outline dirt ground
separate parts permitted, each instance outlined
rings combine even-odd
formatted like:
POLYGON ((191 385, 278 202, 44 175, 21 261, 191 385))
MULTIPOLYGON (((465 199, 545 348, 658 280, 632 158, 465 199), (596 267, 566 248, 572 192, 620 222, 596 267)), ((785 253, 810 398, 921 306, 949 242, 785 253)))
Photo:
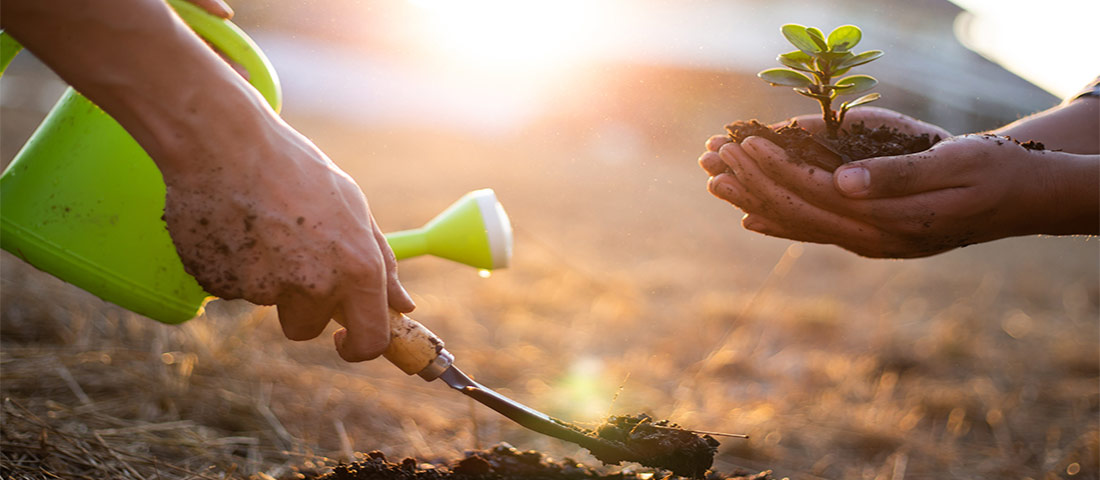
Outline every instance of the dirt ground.
MULTIPOLYGON (((874 261, 830 247, 770 239, 741 230, 738 211, 706 194, 704 175, 695 163, 705 139, 731 120, 754 117, 751 100, 727 109, 710 96, 666 95, 638 107, 617 97, 580 98, 557 116, 503 138, 361 128, 287 113, 287 117, 361 183, 384 230, 417 227, 466 191, 492 186, 512 218, 516 233, 514 266, 481 279, 473 269, 427 257, 401 263, 401 277, 419 305, 414 316, 444 338, 461 367, 485 385, 559 418, 591 423, 608 415, 644 412, 695 429, 749 434, 750 440, 722 439, 715 470, 774 471, 774 477, 847 479, 1096 478, 1100 475, 1100 249, 1094 238, 1021 238, 974 246, 919 261, 874 261)), ((282 339, 274 310, 235 302, 213 302, 205 316, 174 328, 135 316, 35 270, 4 253, 0 290, 0 393, 4 398, 1 467, 10 478, 48 478, 42 471, 97 472, 69 478, 287 478, 297 471, 317 472, 375 449, 390 457, 451 458, 501 442, 598 465, 578 447, 530 433, 442 386, 406 376, 387 363, 342 364, 327 337, 298 344, 282 339)), ((5 112, 5 144, 26 130, 17 112, 5 112)), ((655 74, 653 80, 677 84, 733 80, 655 74)))

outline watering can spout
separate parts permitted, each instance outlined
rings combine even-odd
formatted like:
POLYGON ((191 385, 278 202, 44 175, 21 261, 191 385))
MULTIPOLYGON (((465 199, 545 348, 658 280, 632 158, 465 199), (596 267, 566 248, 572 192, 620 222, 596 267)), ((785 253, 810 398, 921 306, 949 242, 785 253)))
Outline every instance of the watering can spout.
POLYGON ((420 228, 393 233, 385 235, 398 260, 415 256, 428 254, 487 270, 508 267, 511 258, 513 245, 512 228, 508 217, 492 189, 482 189, 468 193, 420 228))

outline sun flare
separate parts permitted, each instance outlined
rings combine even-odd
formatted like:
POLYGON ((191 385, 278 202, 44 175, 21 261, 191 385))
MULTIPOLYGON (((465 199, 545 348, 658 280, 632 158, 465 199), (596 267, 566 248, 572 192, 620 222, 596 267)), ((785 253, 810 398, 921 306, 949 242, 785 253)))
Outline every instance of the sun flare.
POLYGON ((525 0, 474 0, 459 2, 447 0, 409 0, 425 15, 423 19, 431 34, 424 40, 431 43, 432 48, 455 61, 482 68, 550 70, 561 68, 584 57, 590 41, 598 32, 597 27, 606 21, 606 8, 599 2, 587 2, 583 0, 560 0, 552 2, 537 2, 525 0))

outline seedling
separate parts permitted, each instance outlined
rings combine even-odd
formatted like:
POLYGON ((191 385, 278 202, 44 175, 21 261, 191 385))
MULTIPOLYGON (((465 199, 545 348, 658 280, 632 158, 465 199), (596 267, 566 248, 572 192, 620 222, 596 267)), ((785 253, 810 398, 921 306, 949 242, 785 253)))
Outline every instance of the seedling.
POLYGON ((868 63, 882 56, 883 52, 876 49, 854 55, 850 50, 861 40, 862 31, 854 25, 847 25, 836 28, 826 37, 819 29, 796 24, 786 24, 781 27, 782 35, 799 50, 778 55, 777 60, 788 68, 777 68, 765 70, 757 74, 760 78, 774 86, 788 86, 801 95, 817 100, 820 104, 828 138, 837 139, 847 111, 853 107, 871 102, 881 97, 878 93, 871 93, 841 104, 838 111, 832 110, 832 102, 840 95, 851 95, 865 92, 877 85, 877 80, 869 75, 849 75, 834 81, 834 78, 845 74, 854 67, 868 63))

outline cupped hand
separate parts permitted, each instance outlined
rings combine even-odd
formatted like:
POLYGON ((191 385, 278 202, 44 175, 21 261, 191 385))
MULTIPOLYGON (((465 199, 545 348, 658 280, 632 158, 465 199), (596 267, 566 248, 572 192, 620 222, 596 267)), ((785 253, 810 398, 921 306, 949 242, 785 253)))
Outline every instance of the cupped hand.
POLYGON ((717 155, 732 172, 711 178, 709 191, 744 210, 743 227, 760 233, 808 242, 834 244, 863 256, 883 258, 910 258, 927 256, 975 243, 1048 230, 1056 219, 1051 207, 1058 202, 1057 167, 1067 154, 1056 152, 1027 150, 1007 138, 990 135, 968 135, 946 139, 924 152, 893 157, 880 157, 849 163, 833 173, 790 162, 782 149, 761 138, 748 138, 741 144, 724 144, 717 155))
POLYGON ((276 304, 284 334, 293 341, 316 338, 334 317, 346 327, 334 335, 339 356, 350 362, 375 358, 385 350, 389 342, 388 308, 407 314, 415 305, 398 280, 395 258, 369 210, 366 200, 358 185, 311 142, 273 115, 266 116, 259 132, 238 132, 249 141, 218 142, 216 138, 195 146, 178 148, 175 154, 196 155, 186 168, 162 168, 167 186, 165 220, 186 269, 211 294, 228 299, 242 298, 257 304, 276 304), (217 147, 217 162, 205 162, 204 152, 217 147))

